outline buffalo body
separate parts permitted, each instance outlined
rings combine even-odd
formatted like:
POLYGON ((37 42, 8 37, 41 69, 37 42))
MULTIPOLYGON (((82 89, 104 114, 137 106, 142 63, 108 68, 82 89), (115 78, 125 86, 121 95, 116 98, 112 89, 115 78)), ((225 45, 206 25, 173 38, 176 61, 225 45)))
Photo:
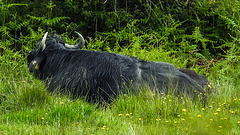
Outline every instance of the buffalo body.
MULTIPOLYGON (((178 94, 182 94, 195 95, 196 93, 205 93, 203 83, 208 83, 208 81, 200 78, 200 82, 184 69, 178 69, 169 63, 146 61, 141 60, 122 55, 112 53, 95 51, 67 48, 64 41, 58 35, 48 36, 46 36, 39 40, 38 47, 29 53, 27 60, 28 60, 29 71, 34 73, 34 75, 40 79, 45 81, 49 90, 54 92, 67 93, 74 97, 85 96, 90 101, 94 101, 101 100, 108 101, 113 97, 121 93, 125 93, 128 88, 131 92, 135 92, 139 87, 147 85, 154 91, 163 92, 167 93, 171 90, 178 94)), ((196 73, 195 76, 202 77, 196 73)))

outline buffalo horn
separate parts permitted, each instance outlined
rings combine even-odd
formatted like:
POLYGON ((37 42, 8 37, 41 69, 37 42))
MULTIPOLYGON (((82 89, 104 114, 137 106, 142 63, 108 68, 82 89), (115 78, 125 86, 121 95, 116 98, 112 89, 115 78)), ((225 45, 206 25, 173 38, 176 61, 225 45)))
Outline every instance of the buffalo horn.
POLYGON ((65 42, 65 47, 71 49, 82 49, 85 43, 85 41, 82 35, 76 31, 74 31, 77 35, 78 33, 79 39, 80 39, 78 44, 72 45, 66 44, 65 42))
POLYGON ((45 44, 48 32, 46 32, 43 37, 40 44, 39 45, 37 49, 37 52, 41 52, 44 51, 45 47, 46 49, 46 44, 45 44))

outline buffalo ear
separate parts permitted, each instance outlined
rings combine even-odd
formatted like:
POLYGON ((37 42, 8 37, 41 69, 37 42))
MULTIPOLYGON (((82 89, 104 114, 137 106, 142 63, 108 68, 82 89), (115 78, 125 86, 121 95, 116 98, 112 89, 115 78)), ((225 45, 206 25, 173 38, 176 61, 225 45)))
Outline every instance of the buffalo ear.
POLYGON ((38 57, 34 59, 33 59, 29 65, 29 72, 34 72, 39 70, 40 66, 44 59, 44 57, 38 57))

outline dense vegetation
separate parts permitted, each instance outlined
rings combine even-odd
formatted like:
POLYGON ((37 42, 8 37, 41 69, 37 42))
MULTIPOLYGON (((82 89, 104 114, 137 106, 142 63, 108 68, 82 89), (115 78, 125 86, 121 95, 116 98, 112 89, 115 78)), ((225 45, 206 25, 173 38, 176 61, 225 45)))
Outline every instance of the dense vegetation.
POLYGON ((0 133, 5 134, 240 134, 240 120, 239 116, 240 110, 239 78, 240 42, 240 2, 236 0, 112 0, 85 0, 79 1, 67 0, 63 1, 51 0, 0 0, 0 55, 0 133), (26 60, 27 53, 36 47, 36 41, 47 31, 60 34, 69 43, 76 43, 77 39, 72 31, 79 31, 85 37, 87 44, 87 50, 107 51, 136 57, 146 60, 170 62, 177 67, 193 69, 202 75, 206 75, 216 90, 208 96, 206 104, 184 97, 177 97, 160 93, 152 93, 147 88, 137 95, 123 95, 113 101, 111 105, 100 105, 87 103, 82 99, 73 100, 63 95, 53 95, 48 92, 43 82, 33 77, 28 71, 26 60))

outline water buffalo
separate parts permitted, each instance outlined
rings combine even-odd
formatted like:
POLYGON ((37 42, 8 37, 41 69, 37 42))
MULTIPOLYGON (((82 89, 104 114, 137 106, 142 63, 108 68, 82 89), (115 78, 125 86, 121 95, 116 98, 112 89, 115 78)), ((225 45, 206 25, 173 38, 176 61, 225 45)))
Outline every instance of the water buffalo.
POLYGON ((75 45, 68 45, 62 38, 55 34, 50 37, 47 32, 42 38, 38 40, 38 45, 36 49, 30 52, 27 58, 29 70, 31 72, 38 78, 45 81, 49 91, 69 94, 73 97, 78 97, 80 96, 85 97, 89 101, 100 101, 98 100, 109 101, 113 97, 121 93, 125 93, 127 88, 132 92, 136 92, 137 88, 147 84, 153 91, 163 92, 167 93, 171 90, 178 94, 196 95, 196 93, 206 93, 202 84, 198 80, 183 70, 175 68, 174 66, 168 63, 139 60, 139 59, 113 53, 96 51, 82 50, 82 48, 85 42, 84 39, 80 33, 76 32, 80 39, 79 43, 75 45))

